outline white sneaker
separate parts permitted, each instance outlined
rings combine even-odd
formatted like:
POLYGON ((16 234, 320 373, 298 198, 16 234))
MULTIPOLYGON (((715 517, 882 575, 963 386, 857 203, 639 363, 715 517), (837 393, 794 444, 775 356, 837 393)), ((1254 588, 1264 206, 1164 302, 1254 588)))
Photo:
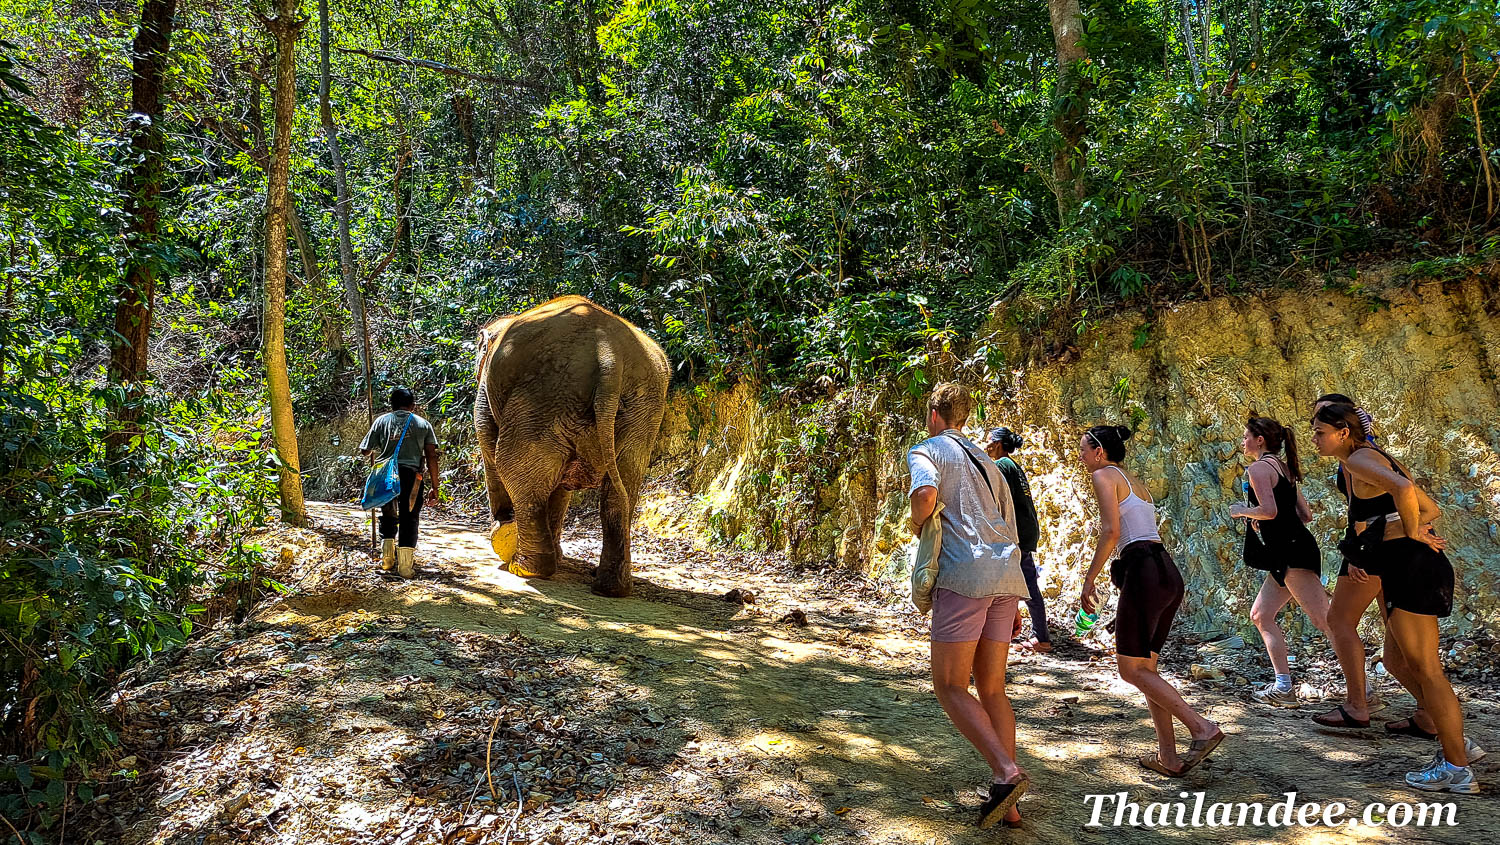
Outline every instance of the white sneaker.
POLYGON ((1415 772, 1409 772, 1406 776, 1406 781, 1409 786, 1426 791, 1444 791, 1462 794, 1478 794, 1479 786, 1470 766, 1455 770, 1451 769, 1446 763, 1415 772))
POLYGON ((1252 698, 1258 702, 1274 706, 1289 708, 1299 707, 1301 702, 1296 692, 1295 688, 1281 689, 1272 681, 1263 688, 1252 693, 1252 698))

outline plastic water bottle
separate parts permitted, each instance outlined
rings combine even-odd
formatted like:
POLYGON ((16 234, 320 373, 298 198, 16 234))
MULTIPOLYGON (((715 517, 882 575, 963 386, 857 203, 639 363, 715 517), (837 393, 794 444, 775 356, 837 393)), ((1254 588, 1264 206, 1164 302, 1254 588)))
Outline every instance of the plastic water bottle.
POLYGON ((1088 613, 1080 607, 1075 619, 1075 626, 1074 635, 1076 639, 1081 639, 1096 625, 1099 619, 1099 613, 1088 613))

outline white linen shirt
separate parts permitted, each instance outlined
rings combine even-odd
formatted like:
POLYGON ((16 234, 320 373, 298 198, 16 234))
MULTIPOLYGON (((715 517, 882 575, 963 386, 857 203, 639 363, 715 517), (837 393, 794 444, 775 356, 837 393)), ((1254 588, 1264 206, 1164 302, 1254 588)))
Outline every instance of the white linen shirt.
POLYGON ((922 487, 933 487, 944 508, 940 516, 943 530, 938 575, 934 588, 946 589, 971 598, 1029 594, 1019 563, 1020 550, 1015 525, 1015 511, 1008 484, 1001 472, 987 456, 957 431, 950 429, 938 436, 929 438, 911 449, 907 457, 911 476, 911 494, 922 487), (984 472, 991 486, 987 486, 979 472, 984 472))

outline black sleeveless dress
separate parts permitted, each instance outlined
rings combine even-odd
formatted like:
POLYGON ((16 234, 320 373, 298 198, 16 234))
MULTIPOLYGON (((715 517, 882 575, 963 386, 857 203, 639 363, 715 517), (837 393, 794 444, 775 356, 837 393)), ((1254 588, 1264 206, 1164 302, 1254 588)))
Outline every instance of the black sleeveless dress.
MULTIPOLYGON (((1298 495, 1296 485, 1277 470, 1277 480, 1272 491, 1278 514, 1273 519, 1256 521, 1262 542, 1268 551, 1278 562, 1278 567, 1270 571, 1277 583, 1284 587, 1287 569, 1305 569, 1321 575, 1321 554, 1314 536, 1297 514, 1298 495)), ((1252 485, 1247 492, 1251 506, 1260 506, 1252 485)))

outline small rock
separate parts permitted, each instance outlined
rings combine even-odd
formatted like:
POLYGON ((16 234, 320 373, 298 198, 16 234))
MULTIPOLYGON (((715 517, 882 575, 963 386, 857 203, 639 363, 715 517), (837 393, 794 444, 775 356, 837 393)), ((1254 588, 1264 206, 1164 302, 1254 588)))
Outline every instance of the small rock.
POLYGON ((1225 675, 1222 669, 1204 664, 1192 664, 1190 668, 1190 674, 1193 680, 1198 681, 1223 679, 1225 675))
POLYGON ((246 790, 238 795, 223 802, 220 808, 222 817, 226 821, 231 821, 251 803, 252 791, 246 790))
POLYGON ((807 627, 809 623, 805 612, 799 608, 791 611, 782 617, 779 621, 784 624, 792 624, 798 627, 807 627))
POLYGON ((1072 695, 1065 695, 1060 699, 1063 704, 1068 705, 1075 705, 1079 702, 1080 698, 1077 694, 1072 695))
POLYGON ((1241 636, 1236 635, 1220 641, 1203 644, 1199 650, 1213 653, 1241 649, 1245 644, 1241 636))

